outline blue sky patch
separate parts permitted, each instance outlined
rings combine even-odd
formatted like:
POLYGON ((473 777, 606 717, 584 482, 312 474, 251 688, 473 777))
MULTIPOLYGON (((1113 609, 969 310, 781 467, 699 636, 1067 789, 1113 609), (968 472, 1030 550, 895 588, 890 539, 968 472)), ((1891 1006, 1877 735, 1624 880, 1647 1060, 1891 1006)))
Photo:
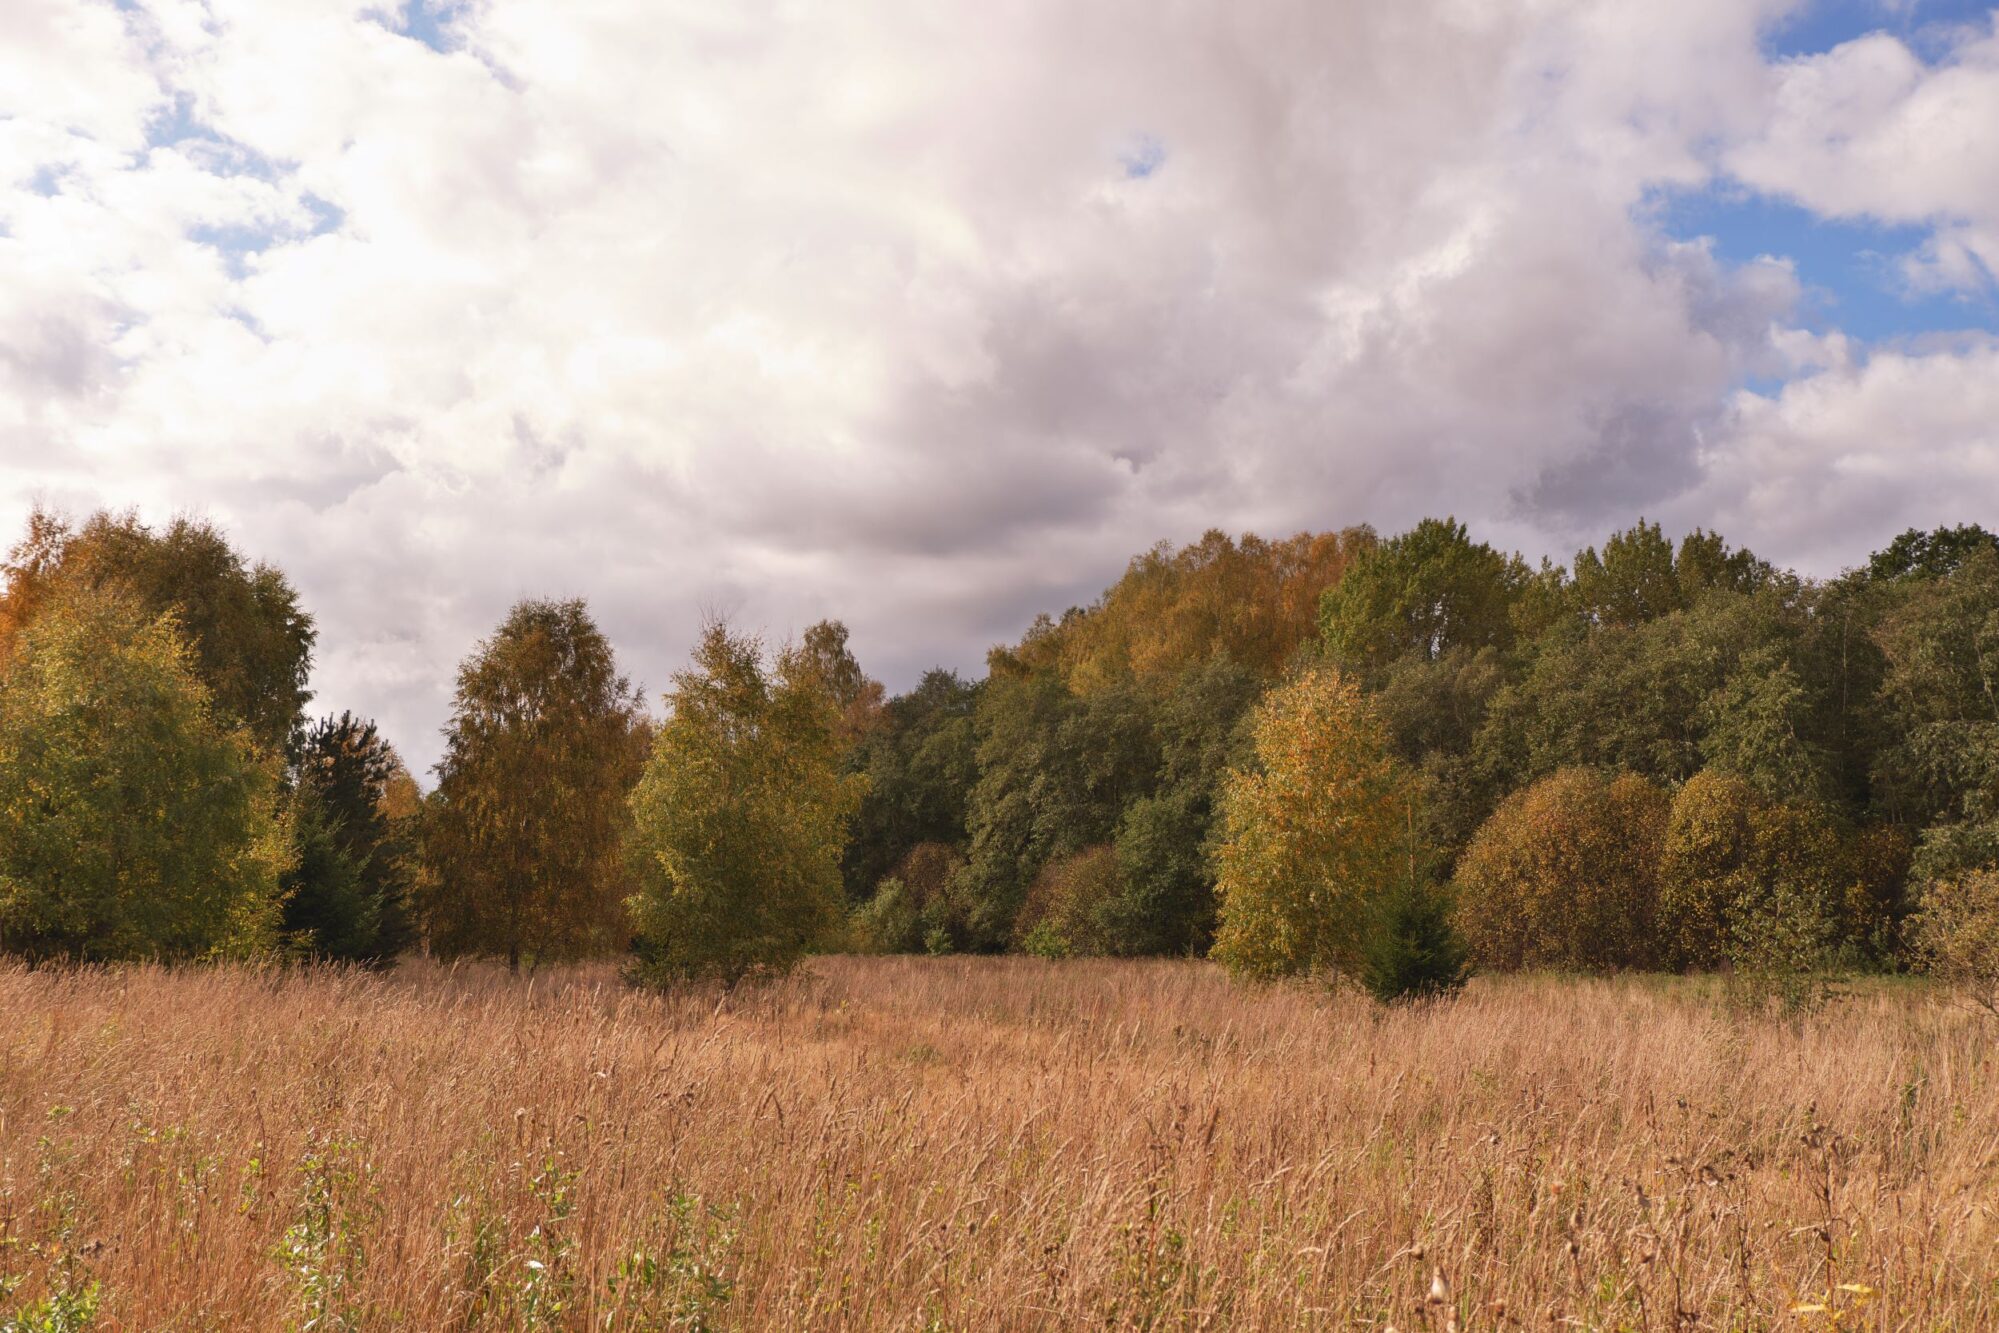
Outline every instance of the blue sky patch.
POLYGON ((418 42, 439 53, 449 53, 461 44, 452 29, 452 22, 461 0, 403 0, 391 11, 378 11, 373 15, 389 30, 418 42))
POLYGON ((1118 161, 1126 179, 1145 179, 1154 174, 1165 162, 1168 155, 1165 143, 1153 134, 1138 134, 1118 155, 1118 161))
POLYGON ((1794 58, 1819 54, 1870 32, 1885 31, 1927 57, 1934 57, 1953 30, 1972 23, 1982 28, 1990 24, 1994 8, 1989 0, 1904 0, 1903 4, 1882 0, 1809 0, 1764 33, 1763 50, 1772 59, 1794 58))
POLYGON ((1994 294, 1910 292, 1900 273, 1901 258, 1922 246, 1931 232, 1927 227, 1824 218, 1800 206, 1732 185, 1696 192, 1657 194, 1648 205, 1661 232, 1679 241, 1711 237, 1715 256, 1734 266, 1767 256, 1791 260, 1806 295, 1797 316, 1802 326, 1822 331, 1835 327, 1866 341, 1968 329, 1999 332, 1999 303, 1994 294))

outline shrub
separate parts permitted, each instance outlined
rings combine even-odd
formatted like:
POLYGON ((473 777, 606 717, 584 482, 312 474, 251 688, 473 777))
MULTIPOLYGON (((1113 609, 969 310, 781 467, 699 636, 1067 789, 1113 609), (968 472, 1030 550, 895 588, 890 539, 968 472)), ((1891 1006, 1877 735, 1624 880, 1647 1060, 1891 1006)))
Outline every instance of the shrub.
POLYGON ((1817 803, 1771 801, 1741 776, 1707 769, 1689 781, 1675 797, 1661 853, 1658 926, 1662 964, 1673 967, 1737 966, 1752 969, 1810 972, 1890 956, 1899 922, 1899 888, 1909 855, 1907 836, 1880 826, 1845 832, 1817 803))
POLYGON ((850 916, 850 935, 853 948, 858 952, 879 954, 916 952, 920 947, 922 936, 918 906, 910 892, 900 879, 891 876, 882 880, 871 898, 854 909, 850 916))
POLYGON ((966 912, 958 891, 957 879, 965 860, 956 850, 942 843, 922 843, 909 851, 891 874, 880 881, 873 896, 850 913, 850 932, 854 948, 863 953, 956 952, 966 934, 966 912))
POLYGON ((1763 802, 1747 781, 1732 774, 1707 770, 1688 781, 1673 799, 1661 850, 1657 926, 1660 964, 1673 968, 1718 966, 1728 958, 1739 912, 1753 900, 1757 880, 1754 817, 1763 802))
POLYGON ((1920 957, 1931 972, 1963 988, 1969 999, 1999 1018, 1999 869, 1988 868, 1926 885, 1921 897, 1921 907, 1913 922, 1913 939, 1920 957))
POLYGON ((1046 956, 1088 956, 1110 954, 1114 938, 1111 921, 1122 900, 1124 887, 1115 850, 1111 845, 1099 845, 1049 863, 1036 878, 1019 919, 1017 942, 1024 950, 1046 956))
POLYGON ((1668 817, 1668 799, 1657 786, 1635 775, 1608 776, 1592 769, 1562 769, 1506 799, 1480 829, 1457 866, 1457 919, 1478 965, 1498 969, 1553 968, 1597 971, 1655 965, 1659 956, 1653 937, 1659 852, 1668 817))
POLYGON ((1382 1003, 1437 997, 1458 991, 1469 976, 1468 949, 1451 922, 1451 901, 1433 885, 1405 879, 1382 896, 1367 938, 1360 979, 1368 991, 1382 1003))

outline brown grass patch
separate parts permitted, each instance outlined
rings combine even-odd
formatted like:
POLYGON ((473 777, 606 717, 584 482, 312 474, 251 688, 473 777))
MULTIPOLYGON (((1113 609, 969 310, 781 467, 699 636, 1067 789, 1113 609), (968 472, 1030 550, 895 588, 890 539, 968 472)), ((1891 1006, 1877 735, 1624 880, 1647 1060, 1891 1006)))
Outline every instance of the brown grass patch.
POLYGON ((1914 988, 1873 988, 1798 1023, 1733 1017, 1685 985, 1640 981, 1486 980, 1453 1005, 1394 1012, 1292 989, 1237 990, 1206 964, 828 958, 786 984, 718 1007, 715 996, 657 998, 626 990, 604 969, 515 978, 495 970, 407 966, 388 976, 219 970, 38 973, 0 967, 0 1285, 0 1313, 99 1283, 102 1324, 117 1328, 448 1327, 1423 1327, 1760 1328, 1999 1328, 1999 1112, 1991 1026, 1914 988), (1450 1302, 1426 1299, 1441 1269, 1450 1302))

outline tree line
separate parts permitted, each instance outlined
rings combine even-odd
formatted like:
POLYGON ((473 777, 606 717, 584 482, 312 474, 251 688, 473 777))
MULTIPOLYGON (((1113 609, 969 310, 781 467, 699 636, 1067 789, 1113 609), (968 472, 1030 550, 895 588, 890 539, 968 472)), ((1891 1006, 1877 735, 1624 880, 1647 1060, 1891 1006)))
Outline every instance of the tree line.
POLYGON ((35 960, 274 955, 382 964, 411 949, 527 964, 616 955, 644 982, 770 974, 812 950, 1212 956, 1245 976, 1329 974, 1366 979, 1385 995, 1451 987, 1471 968, 1899 968, 1946 957, 1988 918, 1999 855, 1999 539, 1977 526, 1908 532, 1835 579, 1802 579, 1698 529, 1675 542, 1644 520, 1560 564, 1501 553, 1447 518, 1385 538, 1365 527, 1275 541, 1220 535, 1144 553, 1095 604, 1038 620, 975 681, 939 668, 893 698, 860 667, 836 621, 776 648, 716 623, 652 712, 580 600, 524 601, 462 663, 433 788, 425 795, 371 722, 304 711, 316 627, 281 571, 246 560, 210 523, 36 513, 7 565, 0 600, 0 949, 35 960))

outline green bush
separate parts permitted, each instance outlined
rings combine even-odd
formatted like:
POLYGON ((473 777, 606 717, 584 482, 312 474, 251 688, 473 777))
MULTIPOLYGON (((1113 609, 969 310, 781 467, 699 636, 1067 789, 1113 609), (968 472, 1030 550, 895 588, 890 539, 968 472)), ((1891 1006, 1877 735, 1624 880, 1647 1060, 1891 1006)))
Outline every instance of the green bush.
POLYGON ((1435 886, 1405 880, 1389 890, 1377 904, 1364 947, 1359 980, 1382 1003, 1444 996, 1460 990, 1470 974, 1468 948, 1451 923, 1451 900, 1435 886))

